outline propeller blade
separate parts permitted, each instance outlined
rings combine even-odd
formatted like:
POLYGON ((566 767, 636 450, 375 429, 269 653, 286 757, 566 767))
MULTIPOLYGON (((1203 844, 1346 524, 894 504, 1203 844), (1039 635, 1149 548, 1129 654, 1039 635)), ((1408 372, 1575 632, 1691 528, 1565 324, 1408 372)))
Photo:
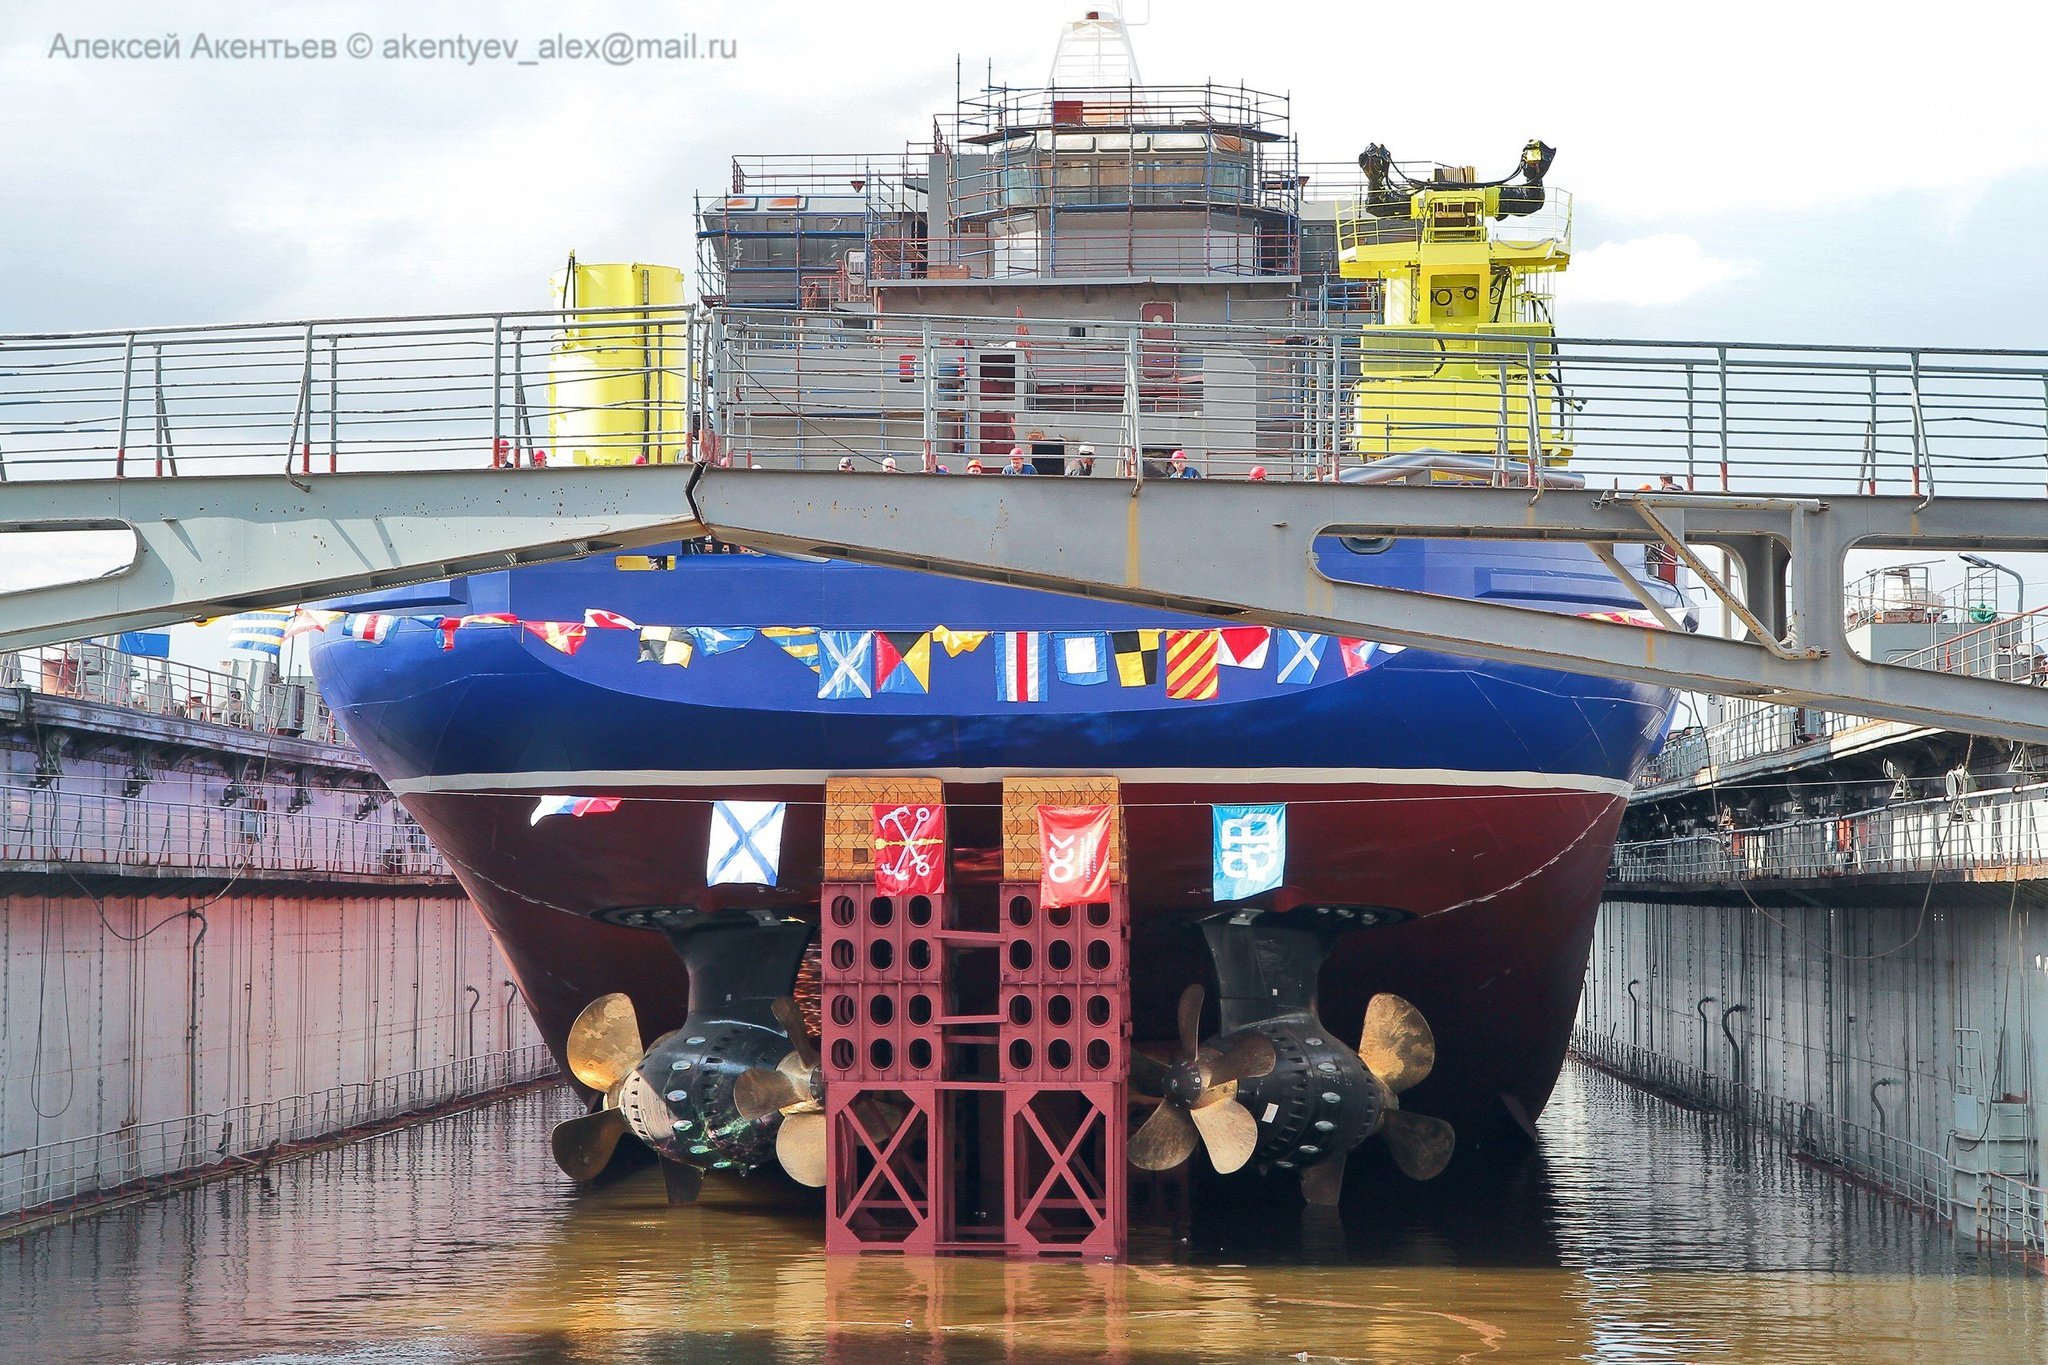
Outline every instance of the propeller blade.
POLYGON ((1238 1090, 1237 1082, 1231 1081, 1203 1090, 1189 1108, 1200 1109, 1209 1107, 1236 1097, 1238 1090))
POLYGON ((1200 1049, 1199 1027, 1205 994, 1203 987, 1198 983, 1189 985, 1181 996, 1178 1007, 1178 1034, 1184 1060, 1193 1061, 1197 1059, 1200 1049))
POLYGON ((1130 1085, 1140 1094, 1154 1098, 1163 1097, 1171 1070, 1170 1065, 1135 1049, 1131 1055, 1130 1085))
POLYGON ((1340 1151, 1301 1171, 1301 1190, 1308 1204, 1336 1208, 1340 1202, 1348 1155, 1340 1151))
POLYGON ((596 1112, 563 1121, 552 1130, 550 1144, 554 1159, 565 1174, 578 1182, 595 1178, 605 1168, 622 1137, 629 1131, 625 1116, 617 1109, 608 1108, 596 1112))
POLYGON ((1419 1181, 1431 1180, 1441 1174, 1451 1160, 1455 1145, 1455 1130, 1444 1120, 1394 1108, 1383 1113, 1381 1133, 1396 1165, 1404 1175, 1419 1181))
POLYGON ((733 1092, 734 1103, 740 1115, 749 1120, 760 1120, 778 1112, 787 1106, 809 1098, 807 1091, 800 1091, 795 1081, 781 1069, 758 1067, 742 1072, 735 1082, 733 1092))
POLYGON ((1179 1105, 1163 1101, 1132 1136, 1129 1142, 1129 1160, 1135 1168, 1151 1171, 1168 1170, 1183 1164, 1192 1154, 1199 1140, 1199 1134, 1194 1122, 1179 1105))
POLYGON ((773 1012, 788 1034, 792 1049, 800 1057, 804 1071, 815 1069, 819 1061, 818 1055, 811 1043, 806 1026, 799 1008, 791 997, 780 997, 772 1005, 773 1012))
POLYGON ((663 1159, 658 1162, 662 1170, 668 1205, 678 1207, 694 1203, 702 1188, 702 1175, 698 1168, 682 1163, 663 1159))
POLYGON ((1224 1102, 1205 1105, 1192 1111, 1191 1116, 1216 1171, 1224 1175, 1238 1170, 1249 1161, 1258 1144, 1258 1127, 1256 1119, 1244 1105, 1233 1098, 1224 1102))
POLYGON ((800 1097, 796 1104, 822 1109, 817 1100, 818 1062, 814 1056, 807 1064, 802 1054, 794 1051, 784 1055, 776 1068, 791 1080, 800 1097))
POLYGON ((631 998, 622 993, 610 993, 591 1002, 578 1014, 567 1036, 565 1052, 572 1074, 587 1087, 606 1093, 632 1070, 646 1052, 631 998))
POLYGON ((1420 1011, 1406 1000, 1390 994, 1377 994, 1369 1001, 1358 1051, 1362 1061, 1397 1094, 1422 1081, 1433 1068, 1436 1052, 1433 1034, 1420 1011))
POLYGON ((1277 1052, 1271 1040, 1263 1033, 1253 1032, 1246 1035, 1217 1057, 1204 1060, 1203 1076, 1206 1087, 1214 1087, 1232 1082, 1266 1076, 1277 1066, 1277 1052))
POLYGON ((792 1179, 801 1184, 816 1188, 824 1187, 827 1180, 827 1121, 821 1113, 801 1113, 785 1117, 777 1134, 776 1151, 779 1162, 792 1179))

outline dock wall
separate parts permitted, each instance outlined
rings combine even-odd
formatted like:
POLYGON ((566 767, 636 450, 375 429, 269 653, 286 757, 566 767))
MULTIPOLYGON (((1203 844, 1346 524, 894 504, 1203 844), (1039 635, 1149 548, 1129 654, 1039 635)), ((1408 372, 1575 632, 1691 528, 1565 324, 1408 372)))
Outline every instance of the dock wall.
POLYGON ((1588 1058, 1681 1099, 1740 1116, 1775 1131, 1805 1157, 1835 1164, 1953 1223, 1959 1237, 2038 1256, 2048 1252, 2044 1206, 2041 1096, 2048 1090, 2048 929, 2036 917, 2044 902, 2044 883, 2013 878, 2005 888, 1924 882, 1913 897, 1840 891, 1776 896, 1771 903, 1645 898, 1617 883, 1600 913, 1574 1044, 1588 1058))
POLYGON ((321 1136, 553 1073, 504 964, 459 888, 197 889, 173 894, 126 879, 105 895, 57 872, 41 879, 49 890, 0 895, 0 1236, 28 1212, 321 1136))
POLYGON ((312 1141, 554 1073, 505 966, 446 863, 332 722, 305 680, 203 669, 83 643, 0 657, 0 1234, 150 1184, 267 1159, 279 1146, 312 1141))

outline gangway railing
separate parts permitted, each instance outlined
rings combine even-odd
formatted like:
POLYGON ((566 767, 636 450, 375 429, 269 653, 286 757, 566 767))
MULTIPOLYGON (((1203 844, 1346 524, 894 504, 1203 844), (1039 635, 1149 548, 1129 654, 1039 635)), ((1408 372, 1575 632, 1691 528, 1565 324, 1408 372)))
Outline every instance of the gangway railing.
MULTIPOLYGON (((924 413, 1062 413, 1069 440, 1106 438, 1128 405, 1190 420, 1160 424, 1147 449, 1182 444, 1209 475, 1329 471, 1334 464, 1428 440, 1432 429, 1498 431, 1502 447, 1525 451, 1529 385, 1562 405, 1565 426, 1539 441, 1597 487, 1636 488, 1669 475, 1687 491, 2037 495, 2048 489, 2048 352, 1681 342, 1455 334, 1362 335, 1357 329, 1061 319, 857 316, 827 311, 647 309, 518 312, 0 336, 0 466, 9 480, 235 473, 317 475, 401 469, 478 469, 559 457, 566 442, 594 461, 641 459, 649 430, 686 432, 689 453, 765 464, 851 454, 864 466, 925 451, 924 413), (1410 430, 1359 430, 1353 422, 1350 386, 1361 376, 1402 381, 1410 430), (1477 346, 1485 382, 1434 378, 1440 353, 1477 346)), ((959 439, 1007 446, 978 425, 959 439)), ((878 259, 878 276, 911 267, 878 259)))
POLYGON ((1571 1051, 1626 1076, 1725 1113, 1738 1115, 1761 1131, 1784 1141, 1802 1156, 1833 1164, 1869 1181, 1941 1221, 1953 1222, 1955 1210, 1951 1161, 1938 1151, 1792 1096, 1761 1089, 1733 1077, 1705 1071, 1693 1063, 1582 1026, 1574 1030, 1571 1051))
POLYGON ((1433 337, 1283 326, 846 315, 716 309, 504 314, 0 338, 0 530, 132 526, 143 547, 125 575, 0 597, 0 648, 223 611, 713 533, 733 543, 979 577, 1571 670, 2048 740, 2048 706, 2038 691, 1961 675, 1865 664, 1843 635, 1841 558, 1852 547, 2048 551, 2037 499, 2048 475, 2048 353, 1556 339, 1519 333, 1433 337), (1567 540, 1596 548, 1659 544, 1741 620, 1749 642, 1658 632, 1332 580, 1315 568, 1314 540, 1332 530, 1364 536, 1567 540), (1096 480, 806 482, 805 468, 936 467, 1029 440, 1070 453, 1087 440, 1100 451, 1096 480), (1322 481, 1380 454, 1426 454, 1445 433, 1527 477, 1527 486, 1330 487, 1322 481), (1399 431, 1355 395, 1361 377, 1404 385, 1399 431), (1136 498, 1173 448, 1210 479, 1136 498), (1584 489, 1551 489, 1538 472, 1568 463, 1584 489), (1476 347, 1448 378, 1434 357, 1476 347), (1255 489, 1224 482, 1257 466, 1268 475, 1255 489))

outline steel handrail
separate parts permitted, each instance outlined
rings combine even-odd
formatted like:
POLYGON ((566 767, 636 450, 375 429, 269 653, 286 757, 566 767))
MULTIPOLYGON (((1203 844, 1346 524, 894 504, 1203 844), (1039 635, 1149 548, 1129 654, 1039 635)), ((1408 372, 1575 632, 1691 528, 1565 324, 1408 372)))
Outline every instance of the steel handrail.
POLYGON ((1959 645, 1969 649, 1964 643, 1985 635, 2024 635, 2030 638, 2025 642, 2031 646, 2034 629, 2048 612, 2048 605, 2019 613, 2004 616, 1955 635, 1947 640, 1886 660, 1895 666, 1927 668, 1940 666, 1932 661, 1955 655, 1959 645))
POLYGON ((771 310, 627 307, 0 336, 0 464, 9 479, 191 472, 276 473, 288 456, 298 477, 381 468, 492 468, 494 438, 514 445, 517 465, 582 449, 592 461, 694 458, 736 451, 763 465, 856 453, 866 458, 990 454, 982 411, 1023 412, 1064 441, 1114 445, 1123 407, 1142 409, 1147 441, 1220 451, 1213 472, 1309 478, 1369 454, 1433 446, 1526 459, 1531 442, 1594 485, 1632 486, 1674 473, 1689 490, 1844 492, 1879 485, 1916 490, 2035 492, 2048 474, 2048 353, 1552 338, 1522 328, 1497 335, 1381 333, 1321 325, 935 317, 771 310), (1018 361, 1008 401, 998 402, 979 373, 941 371, 945 356, 981 357, 1007 345, 1018 361), (1397 382, 1398 428, 1371 425, 1372 402, 1353 403, 1362 369, 1397 382), (1129 380, 1115 372, 1124 347, 1140 351, 1129 380), (549 368, 578 344, 578 374, 549 368))
POLYGON ((81 869, 146 868, 242 875, 272 873, 453 878, 453 872, 416 823, 402 814, 357 817, 187 801, 168 801, 117 792, 77 792, 19 782, 0 782, 0 865, 61 863, 81 869))
POLYGON ((1847 813, 1814 815, 1738 829, 1707 831, 1616 844, 1608 878, 1615 884, 1679 882, 1735 882, 1755 878, 1789 879, 2010 868, 2048 863, 2048 782, 1974 793, 1958 798, 1930 798, 1847 813))
POLYGON ((543 1044, 534 1043, 362 1081, 344 1082, 327 1089, 57 1139, 0 1154, 0 1217, 26 1218, 51 1205, 86 1198, 140 1181, 172 1177, 184 1171, 259 1153, 272 1144, 324 1139, 425 1106, 436 1105, 553 1075, 554 1061, 543 1044))
POLYGON ((309 680, 281 679, 257 690, 257 695, 247 697, 248 683, 234 675, 164 658, 133 655, 101 642, 82 641, 21 651, 0 652, 0 688, 19 688, 38 694, 90 702, 257 733, 290 734, 291 711, 304 707, 303 723, 292 736, 337 747, 347 747, 346 735, 309 680))

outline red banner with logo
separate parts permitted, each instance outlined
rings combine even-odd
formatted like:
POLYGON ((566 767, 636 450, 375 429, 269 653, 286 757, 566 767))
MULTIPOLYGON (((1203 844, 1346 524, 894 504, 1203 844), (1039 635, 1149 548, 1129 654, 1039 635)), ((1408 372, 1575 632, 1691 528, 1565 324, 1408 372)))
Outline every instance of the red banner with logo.
POLYGON ((1046 908, 1102 902, 1108 898, 1109 872, 1114 807, 1105 805, 1068 807, 1038 807, 1041 871, 1040 904, 1046 908))
POLYGON ((940 895, 945 891, 947 851, 945 806, 922 803, 902 804, 879 803, 873 806, 873 862, 877 892, 889 895, 940 895))

